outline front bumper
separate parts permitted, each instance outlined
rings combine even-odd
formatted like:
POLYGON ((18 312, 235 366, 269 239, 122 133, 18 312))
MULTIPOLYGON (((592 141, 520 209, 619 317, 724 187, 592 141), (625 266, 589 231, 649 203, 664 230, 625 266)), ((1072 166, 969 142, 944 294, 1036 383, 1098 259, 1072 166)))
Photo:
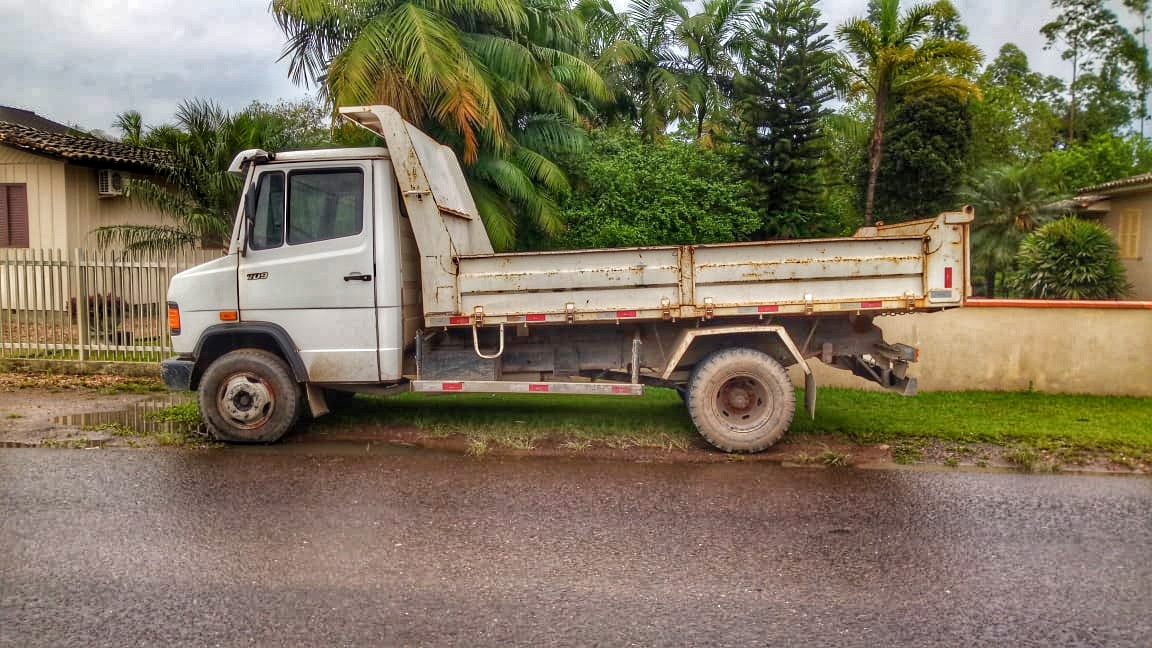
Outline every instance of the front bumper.
POLYGON ((181 357, 175 357, 161 361, 161 376, 165 385, 169 390, 178 391, 186 391, 191 389, 191 383, 194 361, 190 359, 181 357))

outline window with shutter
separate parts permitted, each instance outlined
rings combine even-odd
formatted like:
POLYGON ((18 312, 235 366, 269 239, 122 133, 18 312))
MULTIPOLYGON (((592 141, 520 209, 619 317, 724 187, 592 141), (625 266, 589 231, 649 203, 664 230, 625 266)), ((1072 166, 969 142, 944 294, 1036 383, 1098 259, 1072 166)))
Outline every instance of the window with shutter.
POLYGON ((27 190, 25 184, 0 184, 0 247, 25 248, 29 247, 29 232, 27 190))
POLYGON ((1139 255, 1139 238, 1142 212, 1138 209, 1127 209, 1122 211, 1117 239, 1121 258, 1126 259, 1136 259, 1139 255))

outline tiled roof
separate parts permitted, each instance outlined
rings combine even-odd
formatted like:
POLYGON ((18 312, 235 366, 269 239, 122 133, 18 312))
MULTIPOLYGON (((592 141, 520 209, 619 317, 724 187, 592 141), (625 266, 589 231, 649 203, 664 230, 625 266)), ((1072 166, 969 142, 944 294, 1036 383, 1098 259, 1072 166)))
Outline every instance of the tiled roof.
POLYGON ((74 130, 68 126, 48 119, 28 110, 7 106, 0 106, 0 122, 9 122, 49 132, 67 134, 74 130))
POLYGON ((1139 175, 1111 181, 1084 188, 1079 191, 1080 194, 1089 194, 1106 193, 1110 191, 1146 184, 1152 183, 1152 172, 1139 175))
POLYGON ((169 152, 157 149, 136 147, 127 144, 90 137, 83 137, 49 132, 0 120, 0 143, 29 152, 53 157, 80 164, 103 165, 119 168, 143 169, 154 172, 162 172, 171 168, 173 160, 169 152))
POLYGON ((1090 214, 1094 212, 1101 212, 1102 208, 1097 206, 1101 203, 1105 203, 1109 200, 1109 196, 1105 195, 1091 195, 1085 194, 1045 205, 1040 208, 1041 212, 1056 213, 1063 213, 1074 212, 1082 214, 1090 214))

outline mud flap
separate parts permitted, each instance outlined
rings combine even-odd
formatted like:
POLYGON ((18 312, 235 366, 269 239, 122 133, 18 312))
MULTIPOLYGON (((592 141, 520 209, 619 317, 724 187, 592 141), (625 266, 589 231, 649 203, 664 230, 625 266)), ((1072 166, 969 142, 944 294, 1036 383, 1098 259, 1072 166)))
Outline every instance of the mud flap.
POLYGON ((321 388, 310 383, 305 385, 305 391, 306 397, 312 417, 317 418, 330 412, 324 392, 321 388))
POLYGON ((806 373, 804 391, 805 409, 813 420, 815 417, 816 393, 816 381, 813 373, 806 373))

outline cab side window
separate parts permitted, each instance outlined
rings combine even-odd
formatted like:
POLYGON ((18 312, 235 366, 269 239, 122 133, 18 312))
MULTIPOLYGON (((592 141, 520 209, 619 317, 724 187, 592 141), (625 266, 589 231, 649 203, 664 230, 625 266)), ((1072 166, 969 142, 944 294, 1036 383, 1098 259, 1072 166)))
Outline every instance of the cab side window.
POLYGON ((255 215, 250 237, 250 249, 259 250, 280 247, 284 242, 285 188, 284 174, 280 172, 268 172, 260 176, 257 192, 255 215))
POLYGON ((291 172, 289 177, 288 218, 288 244, 292 245, 356 235, 363 230, 363 172, 359 169, 335 169, 331 170, 314 170, 291 172))

